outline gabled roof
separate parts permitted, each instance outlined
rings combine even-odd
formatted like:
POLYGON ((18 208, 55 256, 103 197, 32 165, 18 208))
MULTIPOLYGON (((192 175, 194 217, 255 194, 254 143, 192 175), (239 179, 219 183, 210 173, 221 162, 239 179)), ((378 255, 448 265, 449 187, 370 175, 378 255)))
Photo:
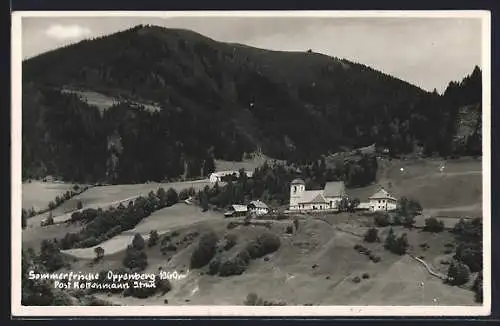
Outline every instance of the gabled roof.
POLYGON ((248 211, 248 209, 246 205, 240 205, 234 204, 236 205, 232 205, 231 208, 236 212, 244 212, 248 211))
POLYGON ((259 200, 254 200, 256 201, 252 201, 248 204, 251 205, 252 205, 257 208, 263 208, 267 209, 268 207, 265 203, 259 200))
MULTIPOLYGON (((313 200, 321 200, 321 198, 319 198, 317 199, 318 196, 322 196, 323 190, 311 190, 307 191, 304 191, 303 195, 302 196, 299 200, 298 202, 301 203, 317 203, 313 200)), ((324 201, 319 201, 322 202, 324 201)))
POLYGON ((324 194, 319 194, 319 195, 315 197, 315 198, 311 200, 311 203, 327 203, 327 201, 323 195, 324 194))
POLYGON ((325 197, 339 197, 344 195, 345 193, 345 185, 343 181, 338 181, 334 182, 330 182, 326 183, 324 189, 324 193, 323 193, 325 197))
POLYGON ((396 200, 396 198, 395 198, 388 193, 385 189, 381 189, 378 191, 370 197, 368 198, 371 199, 389 199, 396 200))

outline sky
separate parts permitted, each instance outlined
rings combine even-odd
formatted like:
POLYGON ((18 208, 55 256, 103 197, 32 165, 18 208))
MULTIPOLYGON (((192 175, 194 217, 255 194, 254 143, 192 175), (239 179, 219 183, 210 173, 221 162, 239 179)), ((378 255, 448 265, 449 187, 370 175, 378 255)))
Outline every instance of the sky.
POLYGON ((219 41, 240 43, 267 49, 287 51, 305 51, 310 49, 316 52, 364 64, 430 91, 434 89, 442 93, 450 81, 458 81, 472 72, 475 65, 481 66, 481 18, 447 18, 355 17, 162 17, 22 17, 22 47, 23 59, 89 38, 111 34, 141 24, 148 24, 174 28, 182 28, 189 29, 219 41))

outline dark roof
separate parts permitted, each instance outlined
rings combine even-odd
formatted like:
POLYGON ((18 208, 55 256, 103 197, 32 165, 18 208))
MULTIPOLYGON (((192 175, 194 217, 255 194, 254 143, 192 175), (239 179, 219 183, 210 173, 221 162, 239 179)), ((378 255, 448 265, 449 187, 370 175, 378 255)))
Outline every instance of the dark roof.
POLYGON ((299 178, 295 179, 290 183, 293 184, 300 184, 305 185, 305 182, 301 179, 297 179, 299 178))

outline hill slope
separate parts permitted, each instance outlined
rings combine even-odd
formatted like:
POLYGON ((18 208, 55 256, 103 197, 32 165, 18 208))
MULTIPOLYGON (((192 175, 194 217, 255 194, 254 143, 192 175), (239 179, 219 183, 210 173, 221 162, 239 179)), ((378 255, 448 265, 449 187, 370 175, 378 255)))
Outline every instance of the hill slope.
MULTIPOLYGON (((416 143, 423 145, 427 152, 450 152, 458 106, 478 103, 469 96, 462 96, 458 102, 443 101, 444 96, 428 93, 412 85, 359 64, 315 53, 270 51, 241 45, 217 42, 194 32, 150 26, 138 26, 131 29, 94 40, 88 40, 29 59, 23 63, 23 175, 27 177, 50 173, 74 180, 104 180, 120 182, 139 182, 206 175, 213 170, 213 159, 240 160, 244 153, 261 150, 270 157, 305 162, 343 147, 359 147, 375 143, 389 147, 396 152, 412 152, 416 143), (82 93, 99 100, 89 101, 82 93)), ((461 84, 457 83, 452 90, 460 90, 461 84)))

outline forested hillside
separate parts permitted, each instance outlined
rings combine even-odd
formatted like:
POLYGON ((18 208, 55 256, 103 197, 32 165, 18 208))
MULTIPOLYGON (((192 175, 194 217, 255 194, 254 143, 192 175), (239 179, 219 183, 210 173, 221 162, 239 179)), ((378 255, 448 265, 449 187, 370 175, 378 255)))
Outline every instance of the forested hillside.
POLYGON ((413 152, 420 144, 425 154, 456 155, 481 154, 480 115, 468 115, 480 119, 470 133, 456 137, 461 109, 481 111, 481 70, 477 68, 461 82, 451 82, 444 95, 426 92, 412 85, 359 64, 310 52, 281 52, 258 49, 242 45, 217 42, 194 32, 150 26, 139 26, 100 39, 88 40, 35 57, 23 62, 23 178, 52 174, 73 181, 139 182, 201 176, 214 170, 213 159, 239 160, 247 153, 260 149, 268 156, 300 163, 312 162, 321 156, 341 149, 365 146, 373 143, 390 148, 393 154, 413 152), (117 99, 118 103, 103 111, 74 95, 61 92, 62 88, 96 92, 117 99), (137 103, 155 103, 159 110, 137 107, 137 103))

